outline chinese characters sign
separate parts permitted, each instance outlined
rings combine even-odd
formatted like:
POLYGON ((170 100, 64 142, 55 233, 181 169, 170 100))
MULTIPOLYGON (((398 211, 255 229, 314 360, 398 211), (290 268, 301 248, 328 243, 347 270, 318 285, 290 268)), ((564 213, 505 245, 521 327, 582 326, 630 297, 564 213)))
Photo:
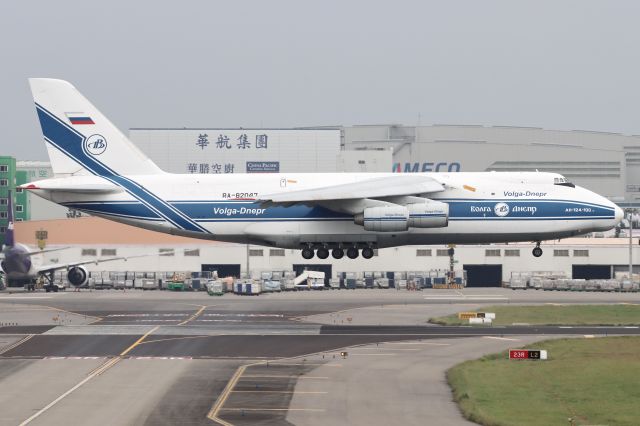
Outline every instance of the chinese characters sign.
MULTIPOLYGON (((226 134, 219 133, 212 148, 221 149, 268 149, 268 134, 256 134, 253 142, 246 133, 240 134, 234 141, 226 134)), ((202 151, 210 145, 209 139, 209 135, 205 133, 200 133, 197 138, 195 145, 201 148, 202 151)))

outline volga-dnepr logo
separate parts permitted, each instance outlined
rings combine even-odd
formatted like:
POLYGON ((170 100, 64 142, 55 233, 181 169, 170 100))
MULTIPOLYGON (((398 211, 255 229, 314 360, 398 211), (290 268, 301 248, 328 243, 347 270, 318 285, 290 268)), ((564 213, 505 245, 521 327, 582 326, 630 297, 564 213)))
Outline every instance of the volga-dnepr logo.
POLYGON ((94 134, 87 138, 84 143, 84 148, 86 152, 92 155, 96 156, 102 154, 107 148, 107 141, 103 136, 98 134, 94 134))
POLYGON ((494 212, 496 216, 500 217, 504 217, 508 215, 510 211, 510 209, 509 205, 503 202, 501 202, 494 205, 494 212))

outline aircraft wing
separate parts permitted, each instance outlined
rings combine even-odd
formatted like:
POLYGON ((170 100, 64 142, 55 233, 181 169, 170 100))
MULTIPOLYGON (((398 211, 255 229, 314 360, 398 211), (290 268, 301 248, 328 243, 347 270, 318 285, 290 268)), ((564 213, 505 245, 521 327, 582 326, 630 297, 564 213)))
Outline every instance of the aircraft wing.
POLYGON ((320 204, 332 201, 362 199, 372 199, 399 196, 408 196, 439 192, 444 190, 444 185, 430 177, 418 175, 405 175, 407 176, 378 177, 364 180, 357 182, 323 187, 305 190, 297 190, 260 196, 260 200, 274 204, 293 204, 297 203, 314 204, 320 204))
POLYGON ((65 269, 69 269, 73 267, 91 264, 96 264, 113 261, 122 260, 126 260, 136 258, 152 256, 165 256, 175 254, 172 252, 162 252, 164 253, 152 254, 147 254, 131 256, 124 256, 100 259, 96 259, 78 262, 50 264, 43 265, 36 267, 36 273, 39 274, 49 273, 53 272, 57 270, 65 269))
POLYGON ((27 256, 33 256, 45 253, 59 251, 67 249, 71 247, 63 247, 59 248, 45 249, 43 250, 25 253, 22 255, 27 256))

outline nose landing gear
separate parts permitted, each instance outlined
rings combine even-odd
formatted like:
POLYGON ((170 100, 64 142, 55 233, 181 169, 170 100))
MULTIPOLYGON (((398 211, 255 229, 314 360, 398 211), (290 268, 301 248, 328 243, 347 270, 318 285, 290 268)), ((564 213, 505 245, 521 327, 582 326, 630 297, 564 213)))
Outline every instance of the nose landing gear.
POLYGON ((537 243, 536 241, 536 246, 532 251, 533 256, 537 258, 541 257, 543 253, 543 251, 540 246, 541 243, 538 241, 537 243))

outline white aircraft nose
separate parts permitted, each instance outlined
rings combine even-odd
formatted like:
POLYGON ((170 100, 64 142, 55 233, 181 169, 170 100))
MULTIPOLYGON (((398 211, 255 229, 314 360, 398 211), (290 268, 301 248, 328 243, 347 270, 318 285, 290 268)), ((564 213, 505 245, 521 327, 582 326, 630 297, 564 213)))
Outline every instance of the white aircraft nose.
POLYGON ((615 220, 616 224, 620 223, 624 216, 624 212, 621 208, 616 205, 615 208, 615 220))

